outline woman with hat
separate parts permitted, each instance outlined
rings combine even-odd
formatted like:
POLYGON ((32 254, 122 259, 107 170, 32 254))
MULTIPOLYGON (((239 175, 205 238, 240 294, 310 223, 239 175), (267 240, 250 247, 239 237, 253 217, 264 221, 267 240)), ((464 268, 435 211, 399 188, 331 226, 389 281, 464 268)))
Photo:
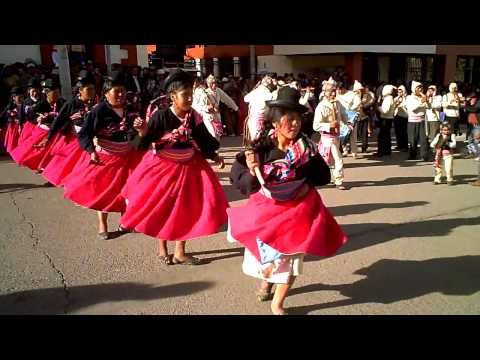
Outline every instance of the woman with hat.
POLYGON ((62 185, 65 177, 69 175, 81 157, 84 151, 80 146, 77 139, 77 133, 80 129, 86 114, 90 111, 94 104, 95 94, 95 87, 94 80, 87 78, 83 78, 77 83, 79 94, 63 106, 51 126, 47 137, 42 142, 38 144, 38 147, 44 147, 52 143, 57 133, 62 134, 51 148, 52 160, 46 165, 42 175, 48 182, 56 186, 62 185))
POLYGON ((38 117, 33 110, 34 106, 39 103, 42 99, 40 90, 40 86, 35 79, 31 79, 29 83, 28 91, 28 95, 23 104, 23 111, 21 112, 20 121, 21 132, 19 142, 21 144, 30 137, 37 124, 36 118, 38 117))
POLYGON ((7 152, 9 153, 15 149, 18 145, 19 140, 20 136, 20 119, 22 115, 23 107, 23 92, 21 88, 13 88, 11 92, 11 100, 5 109, 0 115, 0 122, 2 123, 0 126, 0 130, 3 135, 3 144, 7 152))
POLYGON ((466 99, 466 104, 465 109, 467 116, 467 123, 466 142, 470 141, 472 137, 472 132, 475 127, 479 127, 480 107, 480 103, 478 100, 478 95, 476 92, 472 92, 466 99))
POLYGON ((238 241, 245 246, 243 273, 264 280, 256 297, 261 301, 268 301, 273 284, 277 285, 270 308, 274 314, 281 315, 285 314, 284 303, 288 291, 297 276, 301 274, 304 255, 332 256, 348 239, 324 204, 314 186, 326 185, 330 180, 330 170, 319 153, 316 145, 305 135, 300 132, 302 115, 307 109, 299 103, 300 91, 289 87, 279 89, 277 100, 267 101, 268 110, 266 116, 265 128, 258 139, 252 143, 252 149, 238 154, 231 171, 231 181, 241 192, 250 196, 247 205, 228 209, 229 225, 227 236, 230 242, 238 241))
MULTIPOLYGON (((139 161, 141 155, 130 147, 128 140, 128 132, 132 127, 134 119, 138 118, 140 114, 130 112, 126 105, 126 90, 124 85, 123 78, 114 78, 108 84, 108 88, 105 94, 106 100, 102 101, 86 114, 84 121, 77 134, 80 146, 84 151, 73 171, 62 181, 65 189, 64 197, 79 205, 90 209, 97 210, 98 220, 98 238, 105 240, 109 238, 107 219, 109 212, 124 212, 126 207, 125 202, 120 193, 128 178, 139 161)), ((117 231, 123 231, 120 227, 117 231)))
POLYGON ((226 210, 229 205, 217 177, 205 159, 210 159, 224 167, 223 159, 215 152, 219 147, 218 141, 210 134, 201 117, 192 107, 193 79, 189 74, 181 70, 176 70, 165 80, 165 87, 172 105, 167 108, 157 110, 148 122, 141 119, 135 120, 134 127, 137 132, 133 142, 140 150, 148 150, 122 190, 122 194, 127 201, 127 209, 121 220, 122 227, 146 234, 159 240, 159 257, 165 265, 178 264, 197 265, 201 260, 185 254, 185 241, 191 239, 216 233, 220 227, 227 222, 226 210), (173 257, 168 255, 167 240, 176 241, 173 257))
POLYGON ((425 162, 429 160, 429 153, 428 144, 426 136, 425 123, 425 116, 427 108, 427 98, 423 91, 423 86, 420 82, 412 81, 411 87, 412 93, 406 97, 405 103, 408 114, 408 126, 409 160, 415 160, 417 157, 417 145, 420 146, 421 156, 425 162))
MULTIPOLYGON (((12 158, 20 165, 27 167, 35 171, 42 171, 51 159, 50 153, 51 145, 54 141, 49 146, 41 147, 37 145, 47 138, 51 126, 64 102, 60 97, 58 89, 47 89, 46 94, 46 99, 40 101, 32 107, 31 111, 35 113, 37 117, 37 125, 28 138, 11 153, 12 158)), ((56 141, 59 135, 54 139, 56 141)))

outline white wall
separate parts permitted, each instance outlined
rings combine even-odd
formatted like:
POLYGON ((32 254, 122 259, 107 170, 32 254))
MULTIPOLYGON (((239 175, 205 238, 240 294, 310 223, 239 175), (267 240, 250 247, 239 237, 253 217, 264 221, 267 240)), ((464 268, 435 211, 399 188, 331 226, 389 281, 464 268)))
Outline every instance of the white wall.
POLYGON ((262 69, 266 69, 271 72, 275 72, 280 76, 286 73, 293 73, 296 75, 299 73, 314 73, 318 71, 333 71, 338 66, 345 66, 345 55, 339 55, 327 54, 325 55, 311 55, 289 56, 278 55, 262 56, 258 56, 257 61, 257 71, 261 71, 262 69))
POLYGON ((436 45, 274 45, 274 55, 314 54, 331 53, 342 53, 346 52, 350 53, 361 52, 392 53, 402 53, 425 54, 436 54, 436 45))
POLYGON ((121 64, 121 60, 123 59, 127 59, 128 57, 128 51, 120 48, 120 45, 108 45, 110 48, 111 63, 114 64, 116 63, 121 64))
POLYGON ((0 45, 0 63, 8 65, 17 62, 24 62, 26 58, 30 58, 34 60, 37 64, 41 64, 41 60, 40 45, 0 45))
POLYGON ((275 72, 278 74, 290 73, 294 71, 291 60, 286 56, 268 55, 270 56, 257 56, 257 73, 265 69, 270 72, 275 72))
POLYGON ((137 64, 143 68, 146 67, 148 67, 148 52, 147 45, 136 45, 137 53, 137 64))

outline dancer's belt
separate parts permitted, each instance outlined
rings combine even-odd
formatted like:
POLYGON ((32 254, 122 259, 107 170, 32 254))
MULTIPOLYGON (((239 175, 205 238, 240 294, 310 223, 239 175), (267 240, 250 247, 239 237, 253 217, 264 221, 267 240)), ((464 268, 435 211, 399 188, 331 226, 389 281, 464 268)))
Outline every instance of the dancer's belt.
POLYGON ((93 140, 97 152, 102 152, 113 155, 120 156, 127 155, 130 151, 130 147, 128 141, 122 142, 116 142, 103 139, 95 137, 93 140))
POLYGON ((180 149, 172 148, 167 148, 157 149, 153 145, 152 151, 155 155, 163 159, 179 163, 185 163, 189 161, 194 157, 195 153, 195 148, 184 148, 180 149))

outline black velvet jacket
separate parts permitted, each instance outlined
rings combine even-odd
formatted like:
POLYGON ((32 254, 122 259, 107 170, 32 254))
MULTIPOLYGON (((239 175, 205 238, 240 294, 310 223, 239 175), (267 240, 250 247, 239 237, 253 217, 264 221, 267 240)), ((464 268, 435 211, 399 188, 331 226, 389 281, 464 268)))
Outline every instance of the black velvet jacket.
MULTIPOLYGON (((230 182, 243 194, 248 196, 260 189, 260 185, 256 177, 251 175, 246 163, 246 159, 244 150, 236 155, 236 160, 233 164, 230 175, 230 182)), ((296 175, 294 180, 298 180, 306 178, 306 182, 313 187, 329 184, 331 177, 330 169, 323 159, 320 154, 317 154, 307 163, 296 169, 296 175)), ((285 157, 285 153, 279 149, 272 143, 257 149, 256 152, 259 156, 259 159, 262 164, 268 163, 285 157)))
POLYGON ((51 139, 59 130, 64 134, 70 132, 73 125, 82 126, 86 114, 91 108, 93 104, 85 104, 80 98, 76 97, 75 98, 65 103, 61 109, 58 115, 54 120, 50 128, 48 136, 48 140, 52 140, 51 139), (73 120, 69 117, 78 112, 84 115, 81 118, 73 120))
MULTIPOLYGON (((143 137, 138 136, 138 134, 134 128, 131 132, 131 139, 133 146, 140 150, 144 150, 148 149, 151 143, 159 141, 164 134, 178 128, 181 124, 181 122, 175 114, 169 108, 161 110, 158 110, 153 114, 148 123, 148 127, 147 134, 143 137)), ((203 122, 197 125, 193 121, 191 125, 192 131, 192 137, 199 147, 203 156, 208 159, 214 159, 217 155, 216 150, 218 150, 220 144, 208 131, 203 122)), ((192 147, 191 143, 177 143, 174 147, 179 148, 192 147)))
POLYGON ((122 142, 129 141, 128 135, 133 126, 133 121, 140 114, 129 112, 128 106, 124 108, 124 117, 119 116, 107 101, 102 101, 86 114, 81 129, 78 133, 78 139, 81 147, 89 153, 93 153, 94 149, 93 138, 95 137, 115 142, 122 142))

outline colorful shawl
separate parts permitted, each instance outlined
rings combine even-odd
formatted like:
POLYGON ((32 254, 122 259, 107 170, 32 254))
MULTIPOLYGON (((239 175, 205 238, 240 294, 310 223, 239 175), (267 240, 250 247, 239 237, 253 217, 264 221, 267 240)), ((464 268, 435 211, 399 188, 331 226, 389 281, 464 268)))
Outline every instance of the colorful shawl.
POLYGON ((262 169, 266 179, 270 179, 276 182, 287 182, 295 179, 297 168, 307 163, 312 157, 318 153, 315 143, 306 137, 302 137, 288 147, 285 157, 282 159, 276 160, 263 165, 262 169))

